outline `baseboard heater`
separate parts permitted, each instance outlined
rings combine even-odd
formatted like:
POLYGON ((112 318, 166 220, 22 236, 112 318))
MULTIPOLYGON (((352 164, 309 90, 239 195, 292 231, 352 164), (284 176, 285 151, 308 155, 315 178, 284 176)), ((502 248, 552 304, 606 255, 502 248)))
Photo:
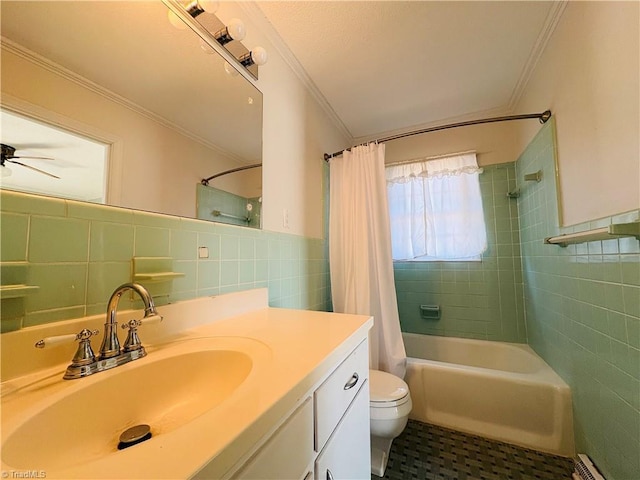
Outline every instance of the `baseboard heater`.
POLYGON ((578 454, 578 460, 576 461, 574 474, 573 472, 572 476, 573 480, 606 480, 598 470, 588 456, 583 454, 578 454))

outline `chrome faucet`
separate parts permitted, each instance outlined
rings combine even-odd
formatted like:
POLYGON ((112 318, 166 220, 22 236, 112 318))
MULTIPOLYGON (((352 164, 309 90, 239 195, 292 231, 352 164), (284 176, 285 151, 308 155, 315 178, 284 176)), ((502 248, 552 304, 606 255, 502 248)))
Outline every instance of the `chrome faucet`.
POLYGON ((146 350, 142 345, 137 333, 137 328, 144 324, 162 321, 162 316, 158 314, 152 297, 142 285, 135 283, 127 283, 118 287, 110 297, 107 309, 107 316, 104 335, 100 350, 99 356, 95 357, 91 347, 90 338, 100 332, 96 330, 92 331, 84 329, 77 334, 53 336, 39 341, 34 345, 38 348, 45 348, 73 340, 79 340, 78 348, 71 363, 66 370, 63 379, 75 379, 113 368, 146 356, 146 350), (144 317, 139 320, 133 319, 123 324, 121 328, 129 330, 124 345, 121 349, 117 333, 117 308, 121 297, 128 289, 138 293, 144 303, 144 317))
POLYGON ((142 285, 135 283, 127 283, 120 286, 114 291, 109 300, 107 310, 107 321, 105 325, 104 337, 100 348, 99 359, 108 359, 121 355, 119 340, 117 334, 117 308, 122 294, 129 290, 136 292, 141 298, 145 306, 143 320, 133 320, 122 326, 122 328, 129 328, 129 333, 125 342, 123 353, 139 350, 144 351, 142 356, 146 355, 137 335, 137 329, 145 319, 152 321, 153 317, 159 316, 156 310, 153 299, 149 293, 142 285))

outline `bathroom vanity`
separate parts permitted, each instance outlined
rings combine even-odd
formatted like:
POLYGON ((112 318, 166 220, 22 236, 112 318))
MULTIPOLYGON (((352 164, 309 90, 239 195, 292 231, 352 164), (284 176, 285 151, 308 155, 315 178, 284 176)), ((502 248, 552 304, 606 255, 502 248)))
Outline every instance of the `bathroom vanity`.
MULTIPOLYGON (((238 478, 285 479, 370 478, 368 355, 367 333, 374 321, 370 317, 319 312, 268 308, 266 288, 197 299, 157 308, 165 320, 140 329, 140 337, 149 355, 120 367, 76 380, 61 379, 75 349, 74 343, 40 351, 32 346, 43 337, 79 331, 84 328, 103 329, 104 315, 30 328, 2 335, 2 470, 6 472, 44 472, 47 478, 238 478), (123 450, 116 449, 120 432, 137 424, 150 424, 152 438, 123 450)), ((118 313, 119 324, 141 315, 132 311, 118 313)))

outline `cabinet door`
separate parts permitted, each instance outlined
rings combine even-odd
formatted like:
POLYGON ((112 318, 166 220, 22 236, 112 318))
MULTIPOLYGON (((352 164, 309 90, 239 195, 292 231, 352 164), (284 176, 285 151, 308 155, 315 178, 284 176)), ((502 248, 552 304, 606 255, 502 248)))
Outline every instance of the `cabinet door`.
POLYGON ((233 478, 240 479, 258 479, 263 480, 272 479, 276 480, 289 479, 294 480, 306 478, 309 468, 313 459, 313 409, 310 397, 261 448, 257 453, 233 478))
POLYGON ((365 340, 345 359, 316 391, 314 397, 316 417, 315 446, 316 451, 320 452, 353 400, 369 374, 369 365, 368 342, 365 340))
POLYGON ((329 439, 316 461, 315 468, 315 480, 342 480, 371 479, 370 443, 369 396, 369 386, 367 381, 362 386, 360 390, 329 439))

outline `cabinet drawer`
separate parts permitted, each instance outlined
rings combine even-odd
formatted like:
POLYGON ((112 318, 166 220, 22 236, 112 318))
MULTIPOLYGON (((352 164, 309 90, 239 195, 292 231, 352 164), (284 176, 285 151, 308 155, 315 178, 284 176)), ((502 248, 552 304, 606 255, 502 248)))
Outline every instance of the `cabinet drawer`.
POLYGON ((369 405, 369 395, 368 382, 364 383, 356 397, 319 455, 315 463, 315 480, 322 480, 367 479, 371 477, 369 405))
POLYGON ((313 459, 313 415, 311 398, 296 410, 257 453, 233 478, 242 479, 278 480, 285 479, 302 479, 307 477, 310 463, 313 459))
POLYGON ((315 411, 315 449, 318 453, 322 448, 354 398, 368 377, 369 367, 368 344, 365 340, 349 355, 314 393, 315 411))

